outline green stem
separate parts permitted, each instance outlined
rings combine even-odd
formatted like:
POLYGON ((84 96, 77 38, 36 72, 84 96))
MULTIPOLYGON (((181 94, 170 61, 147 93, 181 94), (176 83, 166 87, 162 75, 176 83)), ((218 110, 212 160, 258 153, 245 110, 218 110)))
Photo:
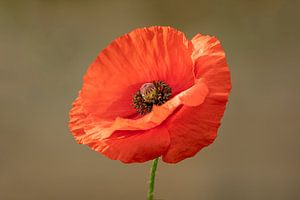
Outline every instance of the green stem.
POLYGON ((155 175, 156 171, 159 158, 157 158, 153 160, 151 170, 149 183, 149 187, 148 191, 147 200, 153 200, 154 187, 155 183, 155 175))

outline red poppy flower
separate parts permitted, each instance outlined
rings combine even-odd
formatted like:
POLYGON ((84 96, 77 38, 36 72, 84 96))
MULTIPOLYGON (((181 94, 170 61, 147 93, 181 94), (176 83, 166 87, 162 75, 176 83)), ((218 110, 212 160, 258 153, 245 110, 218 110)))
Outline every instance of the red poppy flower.
POLYGON ((78 143, 84 144, 112 159, 121 161, 125 163, 144 162, 162 156, 163 161, 170 163, 175 163, 194 155, 204 147, 212 143, 216 137, 225 108, 231 87, 230 76, 224 53, 219 41, 214 37, 197 34, 190 42, 181 31, 169 27, 154 26, 154 27, 137 29, 116 39, 98 55, 95 61, 91 64, 86 73, 82 88, 70 111, 70 129, 78 143))

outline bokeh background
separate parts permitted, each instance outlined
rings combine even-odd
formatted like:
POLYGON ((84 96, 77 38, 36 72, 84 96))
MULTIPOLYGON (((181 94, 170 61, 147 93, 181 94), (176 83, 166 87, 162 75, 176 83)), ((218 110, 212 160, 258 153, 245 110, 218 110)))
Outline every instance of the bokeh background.
POLYGON ((156 198, 166 200, 265 200, 300 199, 300 130, 299 126, 300 114, 300 68, 299 64, 300 52, 299 1, 294 0, 226 1, 210 0, 203 1, 147 0, 65 1, 52 0, 26 1, 0 0, 0 153, 0 200, 7 200, 69 200, 116 200, 120 199, 137 200, 146 199, 147 182, 150 163, 124 165, 117 161, 112 161, 82 145, 77 145, 68 130, 68 111, 82 84, 82 78, 87 68, 101 50, 115 38, 136 28, 154 25, 168 25, 184 31, 189 39, 198 32, 217 36, 221 41, 226 53, 232 76, 233 88, 218 137, 214 144, 203 150, 194 157, 175 165, 160 162, 156 187, 156 198))

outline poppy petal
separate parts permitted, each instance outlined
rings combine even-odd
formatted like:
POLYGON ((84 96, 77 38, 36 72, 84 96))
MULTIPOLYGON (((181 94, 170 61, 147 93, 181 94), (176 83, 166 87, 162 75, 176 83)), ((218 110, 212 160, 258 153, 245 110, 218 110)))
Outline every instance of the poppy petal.
POLYGON ((102 140, 92 139, 83 141, 79 139, 86 134, 86 127, 91 126, 92 122, 86 114, 82 106, 82 102, 81 93, 79 92, 78 98, 74 101, 73 106, 70 112, 70 121, 69 125, 70 129, 78 143, 82 143, 86 144, 96 151, 97 151, 112 159, 121 161, 125 163, 140 162, 144 162, 158 157, 165 153, 168 148, 170 141, 169 134, 165 126, 159 126, 149 130, 145 131, 117 131, 109 138, 102 140))
POLYGON ((81 91, 80 90, 78 96, 74 102, 73 101, 72 107, 69 113, 69 119, 70 117, 69 124, 69 128, 75 138, 81 136, 85 134, 84 127, 86 123, 87 117, 87 116, 84 111, 82 105, 81 91))
POLYGON ((111 159, 115 160, 119 160, 125 163, 142 162, 154 159, 160 156, 166 152, 170 143, 169 133, 165 126, 159 126, 152 129, 145 131, 118 131, 114 133, 111 137, 104 140, 98 141, 100 140, 93 141, 91 140, 88 144, 91 148, 103 154, 111 159))
POLYGON ((156 27, 137 29, 113 41, 108 47, 101 51, 97 58, 90 66, 85 76, 82 91, 83 106, 88 113, 96 118, 110 120, 119 117, 127 117, 137 112, 132 106, 132 97, 140 88, 145 83, 160 80, 168 84, 172 89, 174 95, 175 95, 185 90, 194 84, 193 62, 191 56, 193 46, 191 42, 185 38, 184 34, 173 28, 156 26, 156 27))
POLYGON ((213 142, 217 134, 217 131, 220 124, 220 119, 222 116, 225 109, 225 104, 217 102, 210 100, 206 100, 204 103, 197 107, 189 107, 185 106, 173 116, 168 121, 169 126, 168 128, 170 135, 171 143, 169 148, 165 155, 163 155, 163 161, 170 163, 176 163, 182 160, 193 156, 200 150, 204 147, 207 146, 213 142))
POLYGON ((230 76, 229 69, 226 62, 225 53, 222 47, 220 42, 217 38, 209 36, 205 36, 198 33, 192 40, 195 49, 192 55, 192 57, 195 63, 195 77, 204 79, 210 91, 210 95, 224 95, 228 94, 231 88, 230 76))
POLYGON ((163 154, 163 161, 170 163, 176 163, 186 158, 194 156, 199 150, 213 142, 217 135, 218 128, 219 128, 221 119, 225 110, 229 92, 231 88, 230 77, 228 67, 226 63, 224 50, 223 51, 219 41, 215 38, 198 34, 192 40, 195 50, 192 56, 195 62, 195 74, 197 78, 201 78, 207 85, 209 92, 205 100, 201 105, 194 107, 183 106, 177 113, 173 115, 165 122, 169 130, 171 142, 168 150, 164 156, 163 154))

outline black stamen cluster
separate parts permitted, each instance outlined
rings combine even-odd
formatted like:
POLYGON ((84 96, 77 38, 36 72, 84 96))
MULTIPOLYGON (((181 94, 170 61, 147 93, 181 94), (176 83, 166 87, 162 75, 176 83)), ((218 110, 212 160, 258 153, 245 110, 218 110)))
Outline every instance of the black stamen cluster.
POLYGON ((171 87, 162 81, 153 81, 153 85, 154 85, 156 90, 156 94, 154 98, 153 98, 151 102, 146 102, 143 97, 139 89, 133 97, 133 106, 139 114, 144 115, 150 112, 151 112, 153 105, 161 105, 165 103, 165 102, 169 100, 172 94, 172 90, 171 87))

